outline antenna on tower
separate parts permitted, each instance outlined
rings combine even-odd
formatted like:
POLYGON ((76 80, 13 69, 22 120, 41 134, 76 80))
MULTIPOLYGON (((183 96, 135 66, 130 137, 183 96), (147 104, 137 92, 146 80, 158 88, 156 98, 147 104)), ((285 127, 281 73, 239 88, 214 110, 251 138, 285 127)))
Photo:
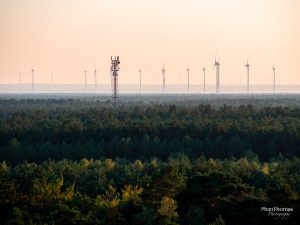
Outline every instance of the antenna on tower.
POLYGON ((114 104, 115 107, 118 97, 118 72, 120 68, 119 67, 120 62, 119 60, 119 56, 115 56, 114 59, 111 55, 111 77, 112 93, 112 97, 114 104))
POLYGON ((189 68, 187 68, 187 83, 188 95, 190 92, 190 83, 189 72, 189 68))
POLYGON ((141 69, 139 69, 139 73, 140 83, 140 95, 142 92, 142 77, 141 79, 142 74, 141 73, 141 69))
POLYGON ((166 69, 165 71, 165 65, 163 65, 162 70, 163 86, 163 92, 165 92, 165 73, 166 69))
POLYGON ((203 93, 206 94, 206 76, 205 78, 206 74, 205 75, 206 70, 204 66, 203 68, 203 76, 204 74, 203 79, 203 93))
POLYGON ((276 80, 276 69, 274 65, 273 68, 273 94, 275 94, 275 90, 276 80))
POLYGON ((34 84, 35 80, 34 73, 35 72, 33 68, 32 70, 32 93, 34 90, 34 84))
POLYGON ((87 87, 87 70, 85 70, 84 73, 85 76, 84 79, 85 91, 87 87))
POLYGON ((94 73, 95 87, 95 92, 97 89, 97 71, 95 68, 94 73))
POLYGON ((247 71, 247 94, 249 94, 250 82, 250 66, 248 62, 249 58, 248 56, 247 62, 245 66, 247 71))
POLYGON ((219 75, 220 69, 219 70, 220 65, 219 60, 217 61, 215 57, 215 61, 213 69, 216 67, 216 91, 217 95, 219 93, 220 81, 220 73, 219 75))

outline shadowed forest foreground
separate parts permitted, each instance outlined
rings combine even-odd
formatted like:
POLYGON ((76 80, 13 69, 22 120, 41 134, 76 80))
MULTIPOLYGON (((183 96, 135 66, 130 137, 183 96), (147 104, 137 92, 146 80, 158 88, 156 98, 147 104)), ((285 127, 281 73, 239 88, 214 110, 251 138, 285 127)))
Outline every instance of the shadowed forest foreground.
POLYGON ((296 224, 299 220, 300 202, 299 198, 300 188, 300 109, 296 107, 256 107, 250 104, 234 106, 222 105, 217 107, 206 104, 183 104, 157 103, 145 104, 141 102, 120 104, 115 111, 109 102, 91 102, 79 100, 45 100, 1 100, 0 119, 0 224, 127 224, 131 225, 148 224, 218 225, 261 224, 296 224), (264 208, 293 209, 285 214, 269 214, 264 208))

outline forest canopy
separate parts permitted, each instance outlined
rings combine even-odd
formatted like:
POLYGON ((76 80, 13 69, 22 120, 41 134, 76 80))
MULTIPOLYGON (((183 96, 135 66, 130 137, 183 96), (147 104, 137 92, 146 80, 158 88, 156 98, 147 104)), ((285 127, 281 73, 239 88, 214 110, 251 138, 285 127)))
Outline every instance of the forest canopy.
POLYGON ((260 107, 252 104, 227 105, 199 103, 150 102, 120 103, 115 109, 109 101, 104 102, 69 99, 0 99, 0 224, 11 225, 95 224, 162 225, 210 225, 299 224, 300 196, 300 108, 276 105, 260 107), (288 217, 273 217, 262 211, 262 207, 270 208, 274 207, 293 208, 288 217))
POLYGON ((268 161, 281 155, 287 158, 300 157, 300 108, 282 107, 283 106, 258 108, 252 105, 230 106, 226 105, 215 107, 208 104, 200 104, 191 106, 170 104, 120 104, 116 112, 110 103, 81 101, 73 99, 35 100, 1 100, 0 123, 0 160, 5 160, 10 163, 18 163, 26 160, 30 162, 42 162, 49 159, 58 160, 66 158, 72 160, 79 160, 83 158, 118 157, 132 160, 139 159, 145 160, 155 157, 165 160, 174 153, 183 153, 193 159, 202 155, 220 159, 240 158, 253 153, 263 161, 268 161))
POLYGON ((291 160, 277 160, 267 163, 263 163, 256 160, 244 158, 237 160, 217 160, 201 157, 191 161, 187 156, 180 154, 171 157, 166 161, 154 159, 145 161, 136 160, 132 162, 122 159, 113 160, 108 158, 97 160, 91 160, 83 159, 79 161, 62 160, 56 162, 49 160, 40 164, 24 162, 12 167, 3 162, 0 165, 0 224, 81 224, 85 225, 100 224, 163 224, 181 224, 186 225, 195 224, 209 225, 218 224, 229 224, 233 225, 244 224, 285 224, 296 225, 299 220, 300 201, 299 197, 300 189, 300 160, 296 158, 291 160), (261 207, 275 207, 294 208, 288 218, 275 220, 266 213, 261 212, 261 207))

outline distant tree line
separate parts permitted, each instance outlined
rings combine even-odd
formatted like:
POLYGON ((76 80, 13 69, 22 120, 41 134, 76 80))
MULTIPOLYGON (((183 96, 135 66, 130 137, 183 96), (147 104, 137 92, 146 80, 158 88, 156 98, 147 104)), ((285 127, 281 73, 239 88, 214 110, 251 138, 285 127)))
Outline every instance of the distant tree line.
POLYGON ((218 108, 203 104, 192 106, 165 104, 123 104, 118 107, 116 113, 109 103, 101 102, 92 103, 87 101, 69 100, 2 100, 2 109, 0 109, 0 160, 5 160, 9 163, 17 163, 25 161, 32 162, 42 162, 49 159, 58 160, 66 158, 72 160, 79 160, 83 158, 118 157, 134 160, 136 159, 145 160, 155 157, 165 160, 173 153, 183 153, 191 158, 196 158, 202 155, 209 157, 221 159, 240 158, 251 152, 258 155, 259 159, 263 161, 268 161, 280 155, 289 158, 300 155, 300 108, 272 107, 257 108, 252 105, 243 105, 236 107, 224 105, 218 108))

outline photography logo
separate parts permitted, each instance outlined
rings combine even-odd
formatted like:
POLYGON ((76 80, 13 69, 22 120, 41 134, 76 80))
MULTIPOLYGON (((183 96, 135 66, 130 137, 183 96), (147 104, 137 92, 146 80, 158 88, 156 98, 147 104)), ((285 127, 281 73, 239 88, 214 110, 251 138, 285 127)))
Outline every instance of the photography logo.
POLYGON ((265 207, 261 207, 261 212, 266 212, 268 216, 272 217, 276 220, 282 219, 280 220, 288 219, 293 211, 293 208, 287 208, 273 207, 269 208, 265 207))

